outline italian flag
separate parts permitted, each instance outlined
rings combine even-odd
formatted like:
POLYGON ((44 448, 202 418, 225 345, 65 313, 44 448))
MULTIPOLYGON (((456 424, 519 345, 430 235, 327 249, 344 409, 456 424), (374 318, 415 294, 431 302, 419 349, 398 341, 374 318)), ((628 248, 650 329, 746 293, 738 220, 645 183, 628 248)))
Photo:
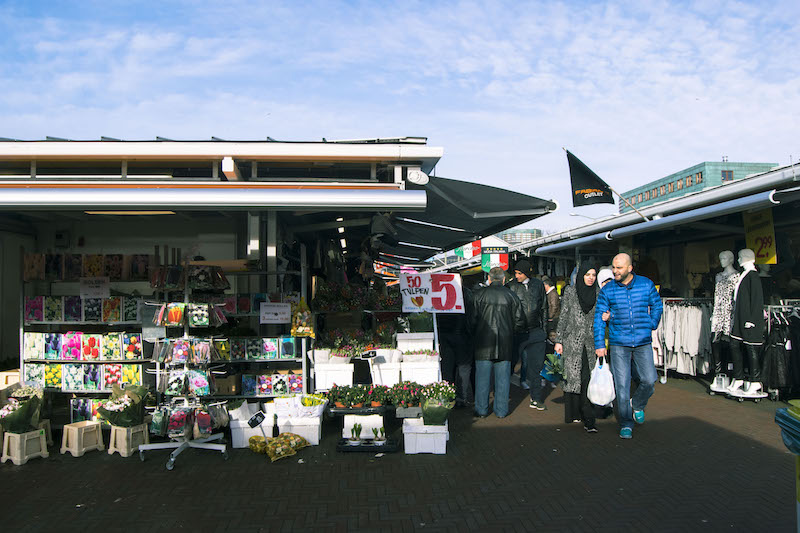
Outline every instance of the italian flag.
POLYGON ((455 254, 460 257, 467 259, 474 257, 481 254, 481 241, 477 240, 465 245, 455 249, 455 254))
POLYGON ((481 261, 481 266, 483 271, 488 272, 494 267, 500 267, 504 270, 508 270, 509 265, 508 256, 508 247, 487 247, 482 250, 481 261))

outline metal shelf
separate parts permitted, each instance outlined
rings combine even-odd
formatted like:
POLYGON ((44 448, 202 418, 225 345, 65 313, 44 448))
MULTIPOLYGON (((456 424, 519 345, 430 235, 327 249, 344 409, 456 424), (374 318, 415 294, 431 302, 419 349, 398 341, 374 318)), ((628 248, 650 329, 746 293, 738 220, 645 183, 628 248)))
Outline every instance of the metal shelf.
POLYGON ((145 359, 130 359, 100 360, 74 360, 52 359, 29 359, 22 361, 25 363, 40 363, 63 364, 139 364, 151 362, 153 360, 145 359))

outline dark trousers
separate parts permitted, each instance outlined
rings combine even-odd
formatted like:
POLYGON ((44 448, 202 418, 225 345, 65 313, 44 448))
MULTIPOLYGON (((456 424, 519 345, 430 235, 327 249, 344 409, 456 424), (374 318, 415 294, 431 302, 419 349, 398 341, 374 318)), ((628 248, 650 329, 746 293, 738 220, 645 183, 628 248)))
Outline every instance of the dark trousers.
POLYGON ((440 332, 439 337, 439 347, 441 359, 441 365, 442 379, 456 385, 456 399, 463 402, 472 402, 474 397, 473 379, 472 375, 473 359, 472 347, 467 336, 463 335, 440 332))
POLYGON ((580 393, 564 393, 565 399, 565 422, 570 423, 574 420, 582 420, 585 426, 590 427, 595 425, 595 407, 589 400, 587 395, 588 385, 590 378, 590 373, 587 354, 584 348, 582 355, 581 374, 581 388, 580 393))
POLYGON ((731 351, 731 355, 733 366, 733 379, 738 380, 744 380, 745 378, 743 355, 742 352, 746 352, 749 362, 750 375, 749 378, 751 382, 761 382, 761 367, 759 357, 759 353, 761 346, 750 345, 740 341, 732 340, 730 345, 731 351))

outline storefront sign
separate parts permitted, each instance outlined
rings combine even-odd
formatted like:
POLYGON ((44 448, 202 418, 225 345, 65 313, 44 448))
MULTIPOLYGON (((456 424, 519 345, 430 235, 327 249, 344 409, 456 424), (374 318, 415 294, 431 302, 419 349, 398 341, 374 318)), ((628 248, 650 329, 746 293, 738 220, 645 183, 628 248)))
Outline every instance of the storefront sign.
POLYGON ((428 274, 416 273, 400 275, 400 288, 402 296, 402 308, 404 312, 465 313, 460 274, 436 273, 428 274))
POLYGON ((109 277, 82 277, 80 280, 80 299, 106 299, 110 297, 110 290, 109 277))
POLYGON ((483 247, 481 250, 481 265, 483 271, 488 272, 495 267, 499 267, 506 271, 509 269, 508 251, 508 247, 494 246, 492 247, 483 247))
POLYGON ((777 255, 772 212, 771 207, 760 211, 749 213, 742 213, 746 235, 746 244, 748 248, 753 250, 756 258, 755 264, 777 264, 777 255))
POLYGON ((284 324, 291 323, 291 303, 276 303, 262 302, 260 305, 260 324, 284 324))

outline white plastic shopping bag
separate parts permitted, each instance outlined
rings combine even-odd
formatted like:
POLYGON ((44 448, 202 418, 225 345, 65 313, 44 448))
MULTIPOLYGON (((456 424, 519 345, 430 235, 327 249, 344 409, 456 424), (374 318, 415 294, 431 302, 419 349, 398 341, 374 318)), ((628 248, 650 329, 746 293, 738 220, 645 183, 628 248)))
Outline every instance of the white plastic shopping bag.
POLYGON ((588 399, 595 405, 604 406, 610 404, 615 398, 615 391, 613 379, 609 366, 604 358, 602 357, 597 360, 595 367, 592 371, 587 390, 588 399))

